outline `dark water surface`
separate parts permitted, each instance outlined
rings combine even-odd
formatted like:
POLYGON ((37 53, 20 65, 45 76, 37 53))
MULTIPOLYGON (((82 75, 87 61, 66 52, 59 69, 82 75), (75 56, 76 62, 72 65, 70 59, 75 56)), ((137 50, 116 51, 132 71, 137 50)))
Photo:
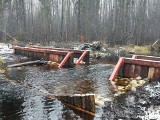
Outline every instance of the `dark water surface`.
MULTIPOLYGON (((107 79, 110 75, 114 67, 115 66, 103 63, 99 63, 97 64, 92 64, 88 66, 78 66, 73 68, 59 69, 49 69, 44 66, 21 67, 15 68, 9 68, 5 70, 5 73, 0 73, 0 120, 79 120, 102 119, 106 120, 129 119, 141 119, 145 120, 152 119, 158 120, 158 116, 160 115, 160 82, 154 82, 139 89, 135 92, 128 92, 127 94, 117 98, 115 98, 113 96, 112 90, 110 89, 110 85, 107 79), (104 107, 97 107, 96 111, 98 115, 97 117, 92 117, 85 114, 80 113, 62 104, 61 101, 56 100, 52 100, 42 95, 41 93, 49 93, 56 96, 61 95, 84 94, 94 93, 95 94, 105 98, 114 98, 114 102, 106 102, 104 107)), ((1 55, 5 60, 7 64, 15 63, 15 62, 28 60, 27 58, 10 54, 5 54, 1 55)))
MULTIPOLYGON (((61 101, 55 100, 51 100, 40 94, 41 93, 50 93, 57 96, 60 95, 87 94, 94 93, 104 96, 102 97, 113 97, 112 93, 108 86, 107 78, 111 73, 112 68, 113 70, 113 65, 105 64, 94 64, 87 66, 78 66, 73 68, 59 69, 49 69, 44 66, 21 67, 13 68, 7 68, 4 74, 1 74, 0 79, 1 84, 0 85, 0 118, 8 120, 8 119, 23 120, 36 120, 34 119, 43 120, 48 120, 48 119, 52 120, 67 119, 67 120, 74 119, 94 119, 93 117, 80 113, 74 111, 61 103, 61 101), (32 90, 36 88, 36 91, 32 90)), ((25 61, 27 58, 10 54, 4 54, 6 55, 1 55, 9 65, 10 64, 15 63, 19 61, 25 61)))

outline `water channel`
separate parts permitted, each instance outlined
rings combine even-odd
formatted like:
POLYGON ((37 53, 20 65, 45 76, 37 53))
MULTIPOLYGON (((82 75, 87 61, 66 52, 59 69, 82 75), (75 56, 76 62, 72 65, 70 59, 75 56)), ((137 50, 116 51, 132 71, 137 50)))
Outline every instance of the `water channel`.
MULTIPOLYGON (((45 66, 32 66, 28 67, 6 68, 1 68, 0 77, 0 120, 64 120, 91 120, 93 119, 98 120, 129 119, 137 119, 141 120, 156 119, 160 118, 160 82, 152 82, 140 88, 135 92, 131 91, 126 94, 116 98, 113 96, 113 92, 109 83, 108 78, 111 74, 114 67, 114 65, 109 64, 100 62, 92 63, 88 66, 77 66, 73 68, 54 69, 50 69, 45 66), (81 113, 70 108, 64 105, 58 100, 52 100, 42 95, 41 93, 49 93, 57 96, 60 95, 86 94, 90 94, 92 93, 100 96, 104 98, 112 99, 112 102, 105 102, 105 106, 96 106, 96 116, 94 117, 81 113)), ((8 53, 4 53, 6 54, 1 54, 1 58, 4 60, 6 65, 16 63, 20 61, 26 61, 28 58, 8 53)))

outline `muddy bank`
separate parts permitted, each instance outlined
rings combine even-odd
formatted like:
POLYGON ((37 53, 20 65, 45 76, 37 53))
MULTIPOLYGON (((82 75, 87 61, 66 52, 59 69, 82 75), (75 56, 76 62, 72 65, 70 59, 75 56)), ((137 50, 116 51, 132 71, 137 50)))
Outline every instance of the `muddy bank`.
POLYGON ((148 84, 147 84, 144 86, 137 89, 137 91, 129 91, 128 93, 116 98, 115 101, 114 101, 110 103, 106 103, 105 107, 103 109, 104 113, 102 118, 111 120, 114 119, 133 120, 149 120, 153 119, 154 120, 158 120, 160 115, 160 83, 158 82, 152 82, 148 84))

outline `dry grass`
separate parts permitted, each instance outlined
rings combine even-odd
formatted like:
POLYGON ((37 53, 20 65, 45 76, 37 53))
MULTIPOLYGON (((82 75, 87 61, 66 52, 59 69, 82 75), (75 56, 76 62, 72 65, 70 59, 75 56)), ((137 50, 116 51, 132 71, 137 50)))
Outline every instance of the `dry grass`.
POLYGON ((151 47, 149 45, 143 46, 129 45, 130 46, 125 46, 125 48, 126 52, 138 54, 145 55, 149 55, 151 52, 151 47))

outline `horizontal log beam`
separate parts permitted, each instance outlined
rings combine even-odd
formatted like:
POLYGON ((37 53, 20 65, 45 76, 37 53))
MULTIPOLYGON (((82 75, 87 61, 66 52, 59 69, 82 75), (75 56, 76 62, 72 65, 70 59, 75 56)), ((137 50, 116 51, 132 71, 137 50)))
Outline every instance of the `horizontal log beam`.
POLYGON ((53 50, 43 49, 39 49, 27 47, 22 47, 16 46, 12 48, 16 50, 27 51, 35 52, 48 53, 52 53, 57 54, 60 55, 58 54, 64 55, 68 54, 68 51, 63 51, 53 50))
POLYGON ((124 61, 124 63, 132 64, 144 66, 153 67, 160 67, 160 61, 149 60, 139 59, 125 58, 124 61))
POLYGON ((83 50, 74 50, 70 49, 58 48, 50 48, 46 47, 34 46, 29 46, 32 48, 44 49, 53 50, 65 51, 69 52, 72 51, 74 53, 83 53, 85 51, 83 50))
POLYGON ((150 56, 138 55, 133 55, 132 58, 135 59, 140 59, 151 60, 160 61, 160 57, 150 56))
POLYGON ((76 106, 63 101, 62 102, 63 104, 77 110, 90 115, 93 116, 95 116, 95 113, 84 109, 76 106))

